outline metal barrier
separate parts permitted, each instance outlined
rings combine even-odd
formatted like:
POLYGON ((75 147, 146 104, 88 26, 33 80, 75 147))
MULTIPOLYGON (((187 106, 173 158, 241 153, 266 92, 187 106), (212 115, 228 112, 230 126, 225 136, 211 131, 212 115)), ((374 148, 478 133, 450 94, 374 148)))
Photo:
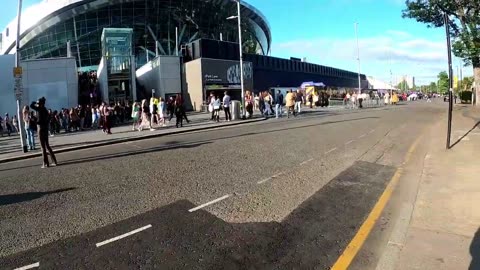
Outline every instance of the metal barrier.
POLYGON ((335 107, 342 106, 342 107, 346 106, 344 99, 331 99, 330 97, 328 107, 335 107))
POLYGON ((369 108, 380 107, 386 106, 385 105, 382 99, 367 99, 362 102, 362 106, 365 108, 369 108))

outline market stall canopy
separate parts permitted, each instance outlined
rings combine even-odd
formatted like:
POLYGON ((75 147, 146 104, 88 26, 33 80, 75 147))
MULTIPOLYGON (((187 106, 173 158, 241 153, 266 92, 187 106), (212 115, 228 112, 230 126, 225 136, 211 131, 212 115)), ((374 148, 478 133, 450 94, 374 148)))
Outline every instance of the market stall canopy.
POLYGON ((306 82, 302 83, 301 88, 304 89, 307 87, 312 86, 323 87, 327 86, 324 83, 320 82, 316 83, 312 81, 313 82, 306 82))

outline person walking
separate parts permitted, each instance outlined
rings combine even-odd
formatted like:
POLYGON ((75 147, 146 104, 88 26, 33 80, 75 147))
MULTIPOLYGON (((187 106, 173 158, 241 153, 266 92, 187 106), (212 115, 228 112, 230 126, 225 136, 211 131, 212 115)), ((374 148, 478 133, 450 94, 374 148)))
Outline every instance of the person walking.
POLYGON ((280 90, 279 91, 278 89, 277 94, 275 97, 275 103, 276 117, 277 119, 282 116, 282 109, 284 97, 280 90))
POLYGON ((12 119, 12 125, 15 133, 19 133, 18 120, 17 115, 14 115, 12 119))
POLYGON ((175 100, 175 109, 176 123, 176 128, 183 127, 183 119, 185 114, 183 106, 183 100, 180 94, 177 94, 175 100))
POLYGON ((168 117, 168 121, 169 123, 172 119, 174 115, 175 111, 175 99, 171 96, 170 96, 167 102, 166 107, 168 117))
POLYGON ((159 97, 158 102, 158 110, 159 124, 162 123, 162 127, 164 127, 166 126, 165 115, 164 116, 165 108, 165 102, 163 98, 161 97, 159 97))
POLYGON ((248 118, 252 118, 253 116, 253 106, 254 100, 251 92, 250 91, 246 91, 245 98, 246 113, 247 113, 246 117, 248 118))
POLYGON ((4 119, 4 124, 5 128, 7 131, 8 136, 11 136, 12 130, 11 121, 8 113, 6 113, 4 119))
POLYGON ((292 111, 294 116, 296 116, 295 109, 295 95, 290 89, 287 93, 286 98, 286 102, 287 118, 291 117, 290 116, 290 111, 292 111))
POLYGON ((265 118, 269 118, 269 117, 272 113, 272 111, 271 106, 273 97, 271 95, 268 91, 266 91, 262 93, 263 98, 264 102, 263 107, 264 105, 264 112, 263 114, 265 118))
POLYGON ((34 132, 31 128, 30 122, 31 120, 31 116, 30 111, 28 106, 24 106, 22 113, 23 117, 24 124, 26 133, 27 140, 27 144, 29 148, 29 150, 34 150, 35 146, 34 137, 34 132))
POLYGON ((109 106, 104 102, 103 104, 102 102, 103 112, 103 132, 107 134, 108 135, 112 134, 111 131, 111 127, 113 119, 112 120, 113 114, 112 110, 113 108, 109 106))
POLYGON ((49 124, 50 122, 48 110, 45 107, 46 100, 43 96, 35 103, 34 101, 30 106, 30 108, 36 111, 38 116, 38 120, 37 125, 40 143, 42 151, 43 161, 42 168, 47 168, 50 166, 47 151, 52 161, 52 165, 55 166, 57 165, 57 161, 54 153, 52 149, 49 144, 49 138, 48 134, 49 130, 49 124))
POLYGON ((296 92, 295 101, 295 109, 298 115, 299 114, 301 113, 301 108, 302 104, 304 101, 304 99, 302 93, 299 91, 296 92))
POLYGON ((138 103, 139 102, 134 102, 132 107, 132 111, 131 115, 132 121, 133 119, 132 131, 139 129, 140 111, 140 107, 138 103))
POLYGON ((231 113, 230 108, 231 98, 228 93, 228 91, 226 91, 224 92, 223 103, 223 107, 225 115, 225 119, 227 122, 231 121, 231 113))
POLYGON ((220 122, 220 116, 221 102, 219 97, 217 96, 215 96, 215 100, 213 104, 214 114, 214 119, 216 122, 220 122))
POLYGON ((139 131, 143 131, 143 127, 147 126, 150 130, 150 131, 154 131, 154 130, 150 121, 151 120, 150 118, 149 107, 148 103, 146 99, 143 99, 142 102, 141 106, 142 110, 142 119, 139 127, 139 131))
POLYGON ((215 101, 215 97, 213 92, 210 92, 210 95, 208 99, 208 109, 211 114, 211 121, 215 121, 215 112, 213 106, 213 105, 215 101))

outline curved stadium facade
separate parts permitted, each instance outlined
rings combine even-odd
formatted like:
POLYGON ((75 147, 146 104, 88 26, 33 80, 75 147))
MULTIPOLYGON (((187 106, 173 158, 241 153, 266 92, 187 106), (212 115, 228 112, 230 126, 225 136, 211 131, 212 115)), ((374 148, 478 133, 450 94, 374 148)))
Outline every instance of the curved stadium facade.
MULTIPOLYGON (((176 29, 178 32, 179 44, 186 44, 198 38, 219 39, 221 35, 224 41, 238 42, 238 28, 235 20, 231 21, 225 19, 237 13, 235 1, 231 0, 45 0, 39 4, 29 8, 22 17, 22 21, 20 45, 20 56, 22 60, 62 57, 67 56, 67 42, 70 41, 72 54, 77 60, 77 67, 88 67, 98 65, 101 59, 101 37, 103 28, 133 28, 133 38, 134 54, 136 58, 136 66, 140 67, 150 59, 154 58, 157 52, 161 55, 176 55, 176 29)), ((250 5, 242 2, 242 8, 244 51, 248 53, 264 55, 269 54, 271 43, 271 32, 267 21, 261 13, 250 5)), ((9 24, 0 37, 0 50, 2 54, 10 54, 15 52, 16 21, 9 24)))

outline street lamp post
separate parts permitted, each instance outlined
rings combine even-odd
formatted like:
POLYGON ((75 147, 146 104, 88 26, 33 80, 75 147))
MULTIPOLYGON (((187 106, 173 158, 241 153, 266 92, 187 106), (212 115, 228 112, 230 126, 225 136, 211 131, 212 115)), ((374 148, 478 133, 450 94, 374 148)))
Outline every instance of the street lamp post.
POLYGON ((239 53, 240 71, 240 75, 241 93, 242 103, 241 103, 243 108, 242 111, 242 118, 246 118, 246 114, 245 93, 244 83, 243 64, 243 46, 242 39, 241 18, 241 0, 236 0, 237 4, 237 16, 232 16, 227 18, 228 20, 237 18, 238 24, 239 46, 239 53))
POLYGON ((359 44, 358 33, 358 22, 355 22, 355 33, 356 37, 357 51, 358 71, 358 94, 361 94, 361 77, 360 72, 361 74, 360 54, 359 44))
POLYGON ((15 80, 15 88, 14 90, 16 98, 17 110, 17 116, 19 131, 18 131, 20 138, 22 148, 24 153, 27 153, 27 148, 26 141, 24 135, 25 130, 24 127, 23 114, 21 111, 21 101, 23 93, 22 84, 22 74, 23 72, 20 66, 20 53, 19 55, 20 47, 20 30, 21 18, 22 0, 18 1, 17 25, 16 42, 15 67, 13 71, 14 76, 15 80))

